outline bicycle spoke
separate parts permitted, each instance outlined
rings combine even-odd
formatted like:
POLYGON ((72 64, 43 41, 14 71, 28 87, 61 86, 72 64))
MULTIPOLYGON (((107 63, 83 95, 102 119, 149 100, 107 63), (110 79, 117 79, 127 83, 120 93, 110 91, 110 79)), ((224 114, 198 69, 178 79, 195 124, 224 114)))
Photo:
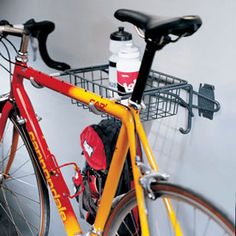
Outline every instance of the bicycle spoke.
POLYGON ((19 235, 19 233, 23 236, 21 233, 14 220, 13 217, 12 213, 7 200, 6 197, 6 195, 4 190, 2 187, 2 192, 3 196, 7 209, 1 204, 2 207, 4 211, 7 215, 9 219, 14 226, 16 230, 18 235, 19 235))
MULTIPOLYGON (((11 212, 14 212, 23 219, 24 219, 27 224, 28 226, 28 224, 30 225, 37 230, 37 227, 27 220, 22 209, 19 199, 17 195, 16 196, 12 190, 11 193, 14 197, 17 203, 18 207, 18 208, 21 212, 21 214, 13 208, 8 205, 9 211, 11 208, 11 212)), ((35 215, 37 215, 38 219, 40 216, 35 213, 36 212, 32 211, 35 215)), ((31 209, 27 204, 26 206, 31 209)))
MULTIPOLYGON (((21 197, 27 198, 21 194, 15 192, 5 187, 4 187, 6 191, 7 191, 12 195, 14 196, 15 194, 20 196, 21 197)), ((27 204, 26 207, 27 205, 27 209, 28 207, 30 211, 31 209, 31 213, 32 212, 38 217, 40 217, 40 215, 35 212, 35 207, 31 206, 31 204, 27 204)), ((40 203, 36 201, 33 201, 35 203, 38 205, 40 205, 40 203)), ((27 197, 28 201, 29 199, 31 202, 33 200, 27 197)))
POLYGON ((207 233, 210 223, 210 217, 208 217, 208 219, 205 230, 204 231, 204 235, 207 235, 207 233))
POLYGON ((35 203, 39 204, 41 203, 37 201, 22 194, 17 192, 10 189, 5 185, 6 186, 2 186, 2 188, 3 188, 9 192, 13 195, 14 195, 14 194, 22 197, 31 201, 35 203))
POLYGON ((24 184, 36 189, 38 188, 33 184, 28 183, 22 180, 19 179, 22 178, 34 175, 35 174, 29 174, 27 175, 26 175, 22 177, 18 178, 20 177, 15 177, 9 176, 10 179, 6 179, 8 180, 6 182, 8 183, 12 181, 13 180, 17 181, 24 184))
POLYGON ((129 231, 130 235, 134 235, 125 221, 125 220, 124 218, 123 223, 124 225, 128 231, 129 231))
POLYGON ((19 203, 19 201, 18 197, 14 195, 15 198, 19 209, 22 215, 19 216, 22 217, 25 221, 28 227, 32 234, 33 236, 34 234, 31 227, 30 226, 30 225, 36 229, 37 231, 37 227, 32 224, 32 223, 27 220, 23 211, 19 203))
POLYGON ((19 235, 19 233, 22 235, 17 227, 12 220, 9 214, 3 205, 0 203, 0 206, 3 210, 7 217, 13 225, 16 231, 17 235, 19 235))
POLYGON ((5 180, 5 181, 9 183, 10 182, 16 180, 22 179, 28 177, 36 175, 33 173, 29 173, 31 174, 28 174, 20 176, 15 177, 9 176, 8 175, 9 178, 5 180))
MULTIPOLYGON (((25 220, 26 223, 30 225, 38 231, 38 228, 30 222, 23 216, 17 211, 13 208, 10 207, 8 208, 11 208, 11 211, 18 215, 18 216, 24 220, 25 220)), ((1 203, 2 208, 4 208, 4 207, 1 203)))
POLYGON ((21 165, 14 171, 10 174, 12 175, 15 174, 17 172, 24 166, 31 161, 29 160, 26 161, 21 165))
POLYGON ((197 210, 194 206, 194 209, 193 214, 194 214, 193 218, 194 218, 193 222, 194 236, 196 236, 196 212, 197 210))
POLYGON ((139 228, 136 228, 137 224, 135 218, 134 220, 134 215, 132 211, 130 213, 133 225, 136 230, 134 233, 136 234, 134 235, 139 235, 139 230, 138 232, 139 228))
MULTIPOLYGON (((7 152, 6 156, 4 154, 3 152, 2 156, 4 156, 1 161, 0 162, 1 164, 2 162, 2 170, 4 166, 4 161, 8 159, 9 157, 10 152, 11 148, 11 146, 7 152)), ((23 144, 17 148, 16 152, 20 150, 20 149, 26 145, 23 144)), ((4 148, 1 149, 4 150, 4 148)))

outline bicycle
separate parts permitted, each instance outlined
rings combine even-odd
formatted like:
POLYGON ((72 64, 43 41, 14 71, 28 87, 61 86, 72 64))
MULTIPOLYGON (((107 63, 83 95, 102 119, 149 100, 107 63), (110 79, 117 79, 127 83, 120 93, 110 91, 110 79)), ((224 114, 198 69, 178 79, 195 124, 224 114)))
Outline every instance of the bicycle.
POLYGON ((121 225, 127 226, 127 232, 133 235, 156 235, 157 233, 175 235, 220 235, 235 235, 235 226, 229 218, 217 207, 200 195, 191 190, 167 182, 168 176, 160 173, 147 139, 139 115, 142 107, 141 103, 144 90, 155 53, 169 43, 178 41, 182 37, 190 36, 198 30, 202 23, 198 16, 189 16, 163 19, 135 11, 121 9, 115 12, 115 17, 120 20, 130 22, 138 28, 143 30, 146 43, 146 47, 136 84, 127 107, 115 100, 103 97, 27 66, 27 48, 30 35, 38 38, 40 53, 46 64, 53 68, 70 71, 67 64, 54 61, 49 57, 46 47, 47 36, 54 30, 54 24, 48 21, 38 22, 31 20, 24 24, 23 28, 11 26, 6 20, 1 22, 0 30, 2 39, 7 40, 6 36, 11 35, 20 37, 21 45, 16 57, 15 67, 12 76, 10 92, 0 97, 0 131, 2 159, 0 163, 1 169, 0 180, 1 198, 0 207, 4 210, 14 229, 9 234, 14 235, 48 235, 50 216, 49 190, 50 190, 68 235, 84 235, 71 204, 70 199, 74 197, 70 192, 61 172, 61 168, 66 165, 72 164, 77 172, 78 168, 74 162, 59 166, 55 157, 50 151, 39 124, 39 120, 34 110, 23 84, 23 80, 29 80, 35 88, 46 87, 71 98, 91 108, 94 112, 107 114, 122 121, 122 124, 104 189, 102 195, 94 224, 91 228, 90 235, 118 235, 121 225), (130 152, 132 169, 134 181, 134 189, 113 201, 128 149, 130 152), (136 152, 136 136, 138 136, 145 154, 148 164, 144 164, 136 152), (155 228, 151 216, 148 210, 155 210, 155 228), (132 219, 133 225, 127 223, 127 218, 132 219), (138 211, 138 217, 134 217, 133 211, 138 211), (155 202, 158 206, 152 207, 155 202), (147 204, 152 206, 147 208, 147 204), (196 234, 195 230, 199 230, 196 234))

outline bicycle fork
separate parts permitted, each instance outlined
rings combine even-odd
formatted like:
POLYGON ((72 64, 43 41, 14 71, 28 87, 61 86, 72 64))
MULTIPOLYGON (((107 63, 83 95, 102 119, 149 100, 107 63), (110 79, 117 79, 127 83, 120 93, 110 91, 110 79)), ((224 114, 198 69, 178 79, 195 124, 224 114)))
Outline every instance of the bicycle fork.
MULTIPOLYGON (((6 96, 2 97, 2 99, 0 102, 1 111, 0 124, 0 141, 3 142, 2 137, 3 139, 3 134, 5 130, 6 125, 9 114, 13 107, 13 104, 9 101, 8 94, 6 96)), ((9 171, 14 160, 16 151, 17 149, 19 134, 14 126, 12 137, 12 145, 10 149, 9 155, 9 159, 5 168, 1 174, 1 178, 5 178, 3 179, 9 178, 9 171)))

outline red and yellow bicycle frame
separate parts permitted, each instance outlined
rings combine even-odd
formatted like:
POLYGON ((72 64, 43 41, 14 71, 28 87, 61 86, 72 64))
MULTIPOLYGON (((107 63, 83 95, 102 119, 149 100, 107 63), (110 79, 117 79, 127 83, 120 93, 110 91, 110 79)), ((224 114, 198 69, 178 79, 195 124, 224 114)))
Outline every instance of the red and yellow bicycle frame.
MULTIPOLYGON (((49 149, 39 124, 32 105, 23 85, 24 79, 31 80, 40 85, 48 88, 69 97, 77 100, 87 105, 92 104, 99 110, 119 119, 122 121, 122 125, 105 186, 93 228, 95 229, 90 235, 97 235, 96 232, 102 232, 111 209, 112 203, 126 156, 128 149, 130 150, 133 173, 140 220, 141 223, 142 235, 149 235, 149 230, 143 190, 139 182, 141 175, 140 171, 136 163, 136 141, 135 134, 137 133, 142 144, 148 160, 152 169, 157 170, 157 166, 142 125, 139 118, 139 111, 131 107, 122 106, 115 101, 107 99, 78 87, 72 85, 56 78, 40 72, 23 64, 16 64, 13 76, 10 98, 14 99, 17 106, 20 112, 21 119, 25 120, 26 128, 36 153, 45 177, 65 227, 67 234, 71 236, 78 235, 82 235, 82 230, 73 209, 69 198, 70 194, 69 190, 58 165, 56 159, 49 149)), ((12 108, 12 103, 8 101, 4 105, 0 122, 0 139, 4 131, 6 121, 9 113, 12 108)), ((171 221, 176 223, 174 225, 176 235, 182 235, 169 201, 165 199, 171 221)), ((4 174, 7 176, 11 162, 4 174)), ((14 153, 11 159, 14 160, 14 153)))

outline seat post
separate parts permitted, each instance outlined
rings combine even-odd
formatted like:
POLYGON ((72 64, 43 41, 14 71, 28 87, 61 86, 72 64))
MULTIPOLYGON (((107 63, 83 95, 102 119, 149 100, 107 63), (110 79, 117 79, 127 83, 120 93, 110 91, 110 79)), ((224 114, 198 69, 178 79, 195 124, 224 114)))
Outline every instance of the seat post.
POLYGON ((150 41, 151 42, 147 42, 143 57, 142 59, 140 68, 136 83, 131 97, 131 101, 140 105, 141 101, 145 87, 149 74, 152 64, 155 54, 155 53, 157 49, 157 45, 154 43, 150 41))

